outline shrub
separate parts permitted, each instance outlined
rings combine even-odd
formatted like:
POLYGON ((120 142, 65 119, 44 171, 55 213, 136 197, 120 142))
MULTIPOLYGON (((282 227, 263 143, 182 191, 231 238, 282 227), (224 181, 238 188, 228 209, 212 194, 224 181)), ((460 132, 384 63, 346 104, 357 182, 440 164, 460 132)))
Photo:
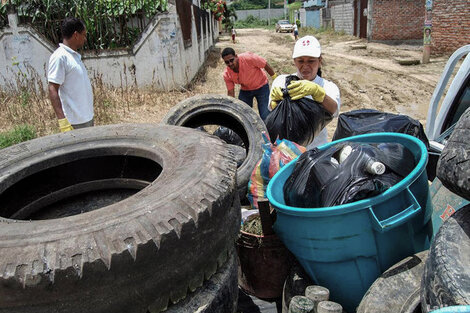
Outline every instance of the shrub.
POLYGON ((27 124, 24 124, 16 126, 11 130, 6 132, 0 133, 0 148, 3 148, 29 140, 33 139, 37 137, 35 128, 31 125, 27 124))

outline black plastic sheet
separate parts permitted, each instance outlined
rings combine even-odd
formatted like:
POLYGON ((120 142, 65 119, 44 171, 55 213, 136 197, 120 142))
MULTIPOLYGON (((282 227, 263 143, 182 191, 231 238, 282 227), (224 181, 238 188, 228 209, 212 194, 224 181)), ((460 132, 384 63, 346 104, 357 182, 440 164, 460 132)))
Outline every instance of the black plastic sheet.
POLYGON ((401 144, 389 143, 374 144, 352 143, 345 142, 324 150, 315 148, 304 153, 300 156, 290 176, 283 187, 285 203, 290 206, 304 208, 312 208, 329 207, 353 202, 378 195, 399 182, 415 168, 415 161, 411 152, 401 144), (367 163, 372 161, 382 162, 385 166, 385 173, 380 175, 371 174, 367 169, 367 163), (348 145, 352 147, 349 156, 340 163, 340 154, 343 148, 348 145))
POLYGON ((232 130, 228 128, 221 126, 216 129, 216 131, 212 134, 214 135, 225 141, 226 143, 243 147, 245 147, 245 146, 240 136, 232 130))
POLYGON ((332 114, 327 111, 317 102, 308 98, 302 98, 298 100, 292 100, 288 94, 287 87, 291 81, 300 79, 294 75, 288 75, 286 79, 285 89, 283 89, 284 99, 280 101, 276 108, 270 113, 266 119, 266 124, 272 143, 279 139, 286 139, 292 141, 301 145, 306 146, 314 140, 314 139, 321 131, 332 119, 332 114))
POLYGON ((337 127, 333 137, 333 141, 339 139, 361 134, 381 132, 394 132, 407 134, 418 138, 424 142, 427 148, 429 148, 429 143, 424 131, 422 124, 418 121, 408 116, 382 112, 380 111, 369 109, 362 109, 339 114, 337 127))

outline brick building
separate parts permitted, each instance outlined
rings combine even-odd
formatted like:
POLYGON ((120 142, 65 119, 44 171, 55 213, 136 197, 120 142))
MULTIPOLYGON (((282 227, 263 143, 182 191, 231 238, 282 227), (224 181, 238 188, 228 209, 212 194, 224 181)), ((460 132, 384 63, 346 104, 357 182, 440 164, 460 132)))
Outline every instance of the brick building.
MULTIPOLYGON (((423 40, 424 23, 426 14, 426 0, 329 0, 327 9, 331 16, 328 26, 332 26, 336 31, 340 31, 373 41, 392 41, 423 40)), ((449 53, 466 44, 470 44, 470 0, 433 0, 431 13, 432 29, 432 53, 449 53)))
POLYGON ((373 23, 369 27, 371 33, 367 35, 370 40, 384 41, 393 40, 418 40, 423 38, 423 31, 425 12, 425 0, 374 0, 369 2, 369 20, 373 23))
POLYGON ((434 0, 432 10, 432 44, 431 49, 432 53, 447 53, 452 52, 462 46, 470 43, 470 4, 469 0, 434 0))

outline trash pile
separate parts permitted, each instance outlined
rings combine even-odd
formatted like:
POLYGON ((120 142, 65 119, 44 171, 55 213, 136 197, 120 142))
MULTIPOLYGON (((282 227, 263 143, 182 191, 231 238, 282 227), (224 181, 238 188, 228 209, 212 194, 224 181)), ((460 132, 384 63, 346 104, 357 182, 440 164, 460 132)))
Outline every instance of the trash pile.
POLYGON ((348 203, 375 196, 383 192, 400 181, 410 173, 415 166, 413 155, 406 147, 397 143, 388 143, 370 144, 346 142, 334 146, 325 150, 313 149, 308 151, 300 156, 290 176, 287 180, 283 188, 286 204, 293 207, 312 208, 329 207, 348 203))

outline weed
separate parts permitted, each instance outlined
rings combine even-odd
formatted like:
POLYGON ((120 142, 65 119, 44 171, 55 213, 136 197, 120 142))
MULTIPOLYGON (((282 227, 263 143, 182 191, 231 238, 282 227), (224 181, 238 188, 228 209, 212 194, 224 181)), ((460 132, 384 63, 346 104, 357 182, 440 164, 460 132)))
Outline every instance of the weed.
POLYGON ((266 20, 260 19, 260 18, 249 15, 246 19, 242 20, 238 20, 234 23, 234 27, 239 29, 248 28, 260 28, 271 29, 275 29, 275 23, 276 23, 278 19, 271 19, 270 21, 270 25, 268 25, 268 21, 266 20))
POLYGON ((323 37, 327 37, 331 39, 339 39, 345 37, 349 37, 356 38, 354 37, 346 34, 344 30, 336 31, 332 28, 326 28, 322 27, 318 28, 310 27, 301 27, 299 30, 299 37, 302 37, 307 35, 311 35, 315 36, 319 40, 323 37))
POLYGON ((34 126, 27 124, 24 124, 16 126, 11 130, 6 132, 0 133, 0 148, 3 148, 29 140, 33 139, 37 137, 36 131, 34 126))
POLYGON ((292 34, 287 35, 287 34, 283 36, 271 36, 270 42, 276 43, 278 45, 288 45, 290 48, 294 42, 294 38, 292 34))
POLYGON ((267 61, 277 74, 278 73, 292 73, 296 72, 296 69, 293 62, 284 62, 269 58, 267 61))

